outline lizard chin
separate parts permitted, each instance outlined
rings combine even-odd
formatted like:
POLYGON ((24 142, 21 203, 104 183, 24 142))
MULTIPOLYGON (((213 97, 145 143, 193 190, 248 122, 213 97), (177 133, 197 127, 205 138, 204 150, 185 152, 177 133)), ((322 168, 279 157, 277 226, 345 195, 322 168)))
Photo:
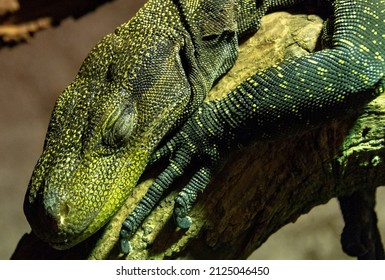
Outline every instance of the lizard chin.
MULTIPOLYGON (((141 174, 144 170, 149 156, 149 151, 141 149, 134 149, 124 155, 124 160, 118 161, 127 163, 110 173, 114 176, 100 181, 93 186, 82 183, 80 176, 76 184, 76 176, 73 181, 60 185, 60 189, 57 184, 49 184, 50 180, 44 180, 39 187, 42 191, 34 193, 30 190, 35 190, 36 186, 31 183, 25 199, 24 208, 25 214, 34 234, 40 239, 50 244, 53 248, 61 250, 69 249, 92 235, 105 225, 124 203, 127 198, 136 184, 141 174), (127 159, 136 158, 135 162, 127 159), (93 187, 93 192, 88 192, 93 187)), ((101 170, 91 168, 87 170, 81 170, 80 174, 100 174, 101 170)), ((111 162, 119 162, 113 157, 111 162)), ((51 172, 52 176, 57 175, 55 172, 51 172)), ((55 178, 54 182, 61 182, 55 178)))

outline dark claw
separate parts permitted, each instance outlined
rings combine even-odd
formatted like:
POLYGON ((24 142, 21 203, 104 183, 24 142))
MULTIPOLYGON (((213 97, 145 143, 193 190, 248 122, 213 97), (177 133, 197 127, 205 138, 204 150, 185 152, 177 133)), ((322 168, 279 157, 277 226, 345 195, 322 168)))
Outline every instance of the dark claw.
POLYGON ((124 254, 128 254, 132 251, 132 247, 129 241, 130 240, 126 238, 122 238, 121 236, 119 243, 120 243, 120 252, 124 254))
POLYGON ((174 214, 174 218, 175 222, 178 227, 183 229, 187 229, 191 226, 192 222, 192 220, 187 214, 189 210, 188 201, 189 201, 188 196, 188 194, 182 191, 178 195, 175 200, 174 214))
POLYGON ((129 241, 132 236, 134 231, 132 222, 128 219, 127 219, 123 222, 121 231, 120 232, 119 245, 120 243, 120 252, 124 254, 127 254, 131 252, 132 251, 132 247, 129 241))
POLYGON ((179 217, 176 216, 175 218, 175 222, 179 228, 186 229, 187 229, 191 226, 192 222, 192 220, 189 216, 179 217))

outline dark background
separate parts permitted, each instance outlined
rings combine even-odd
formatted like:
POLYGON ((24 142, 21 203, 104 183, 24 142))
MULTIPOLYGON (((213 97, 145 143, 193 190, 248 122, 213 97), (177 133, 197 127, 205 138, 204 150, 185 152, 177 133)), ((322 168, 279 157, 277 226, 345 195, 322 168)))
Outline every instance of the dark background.
MULTIPOLYGON (((119 0, 107 4, 78 20, 70 19, 63 21, 59 27, 37 33, 29 42, 12 48, 4 48, 0 50, 0 64, 1 68, 0 81, 0 259, 9 259, 22 235, 30 230, 22 210, 24 196, 32 170, 41 152, 45 134, 52 108, 57 97, 75 76, 83 60, 89 51, 104 35, 113 31, 116 26, 128 20, 145 1, 131 1, 119 0)), ((302 217, 294 224, 290 224, 271 237, 252 257, 261 259, 333 259, 348 258, 341 251, 339 243, 339 235, 342 228, 342 221, 337 202, 333 200, 325 206, 316 207, 309 214, 302 217)), ((379 211, 381 224, 380 228, 385 234, 385 204, 379 211)), ((382 187, 382 196, 381 201, 385 201, 385 191, 382 187)))

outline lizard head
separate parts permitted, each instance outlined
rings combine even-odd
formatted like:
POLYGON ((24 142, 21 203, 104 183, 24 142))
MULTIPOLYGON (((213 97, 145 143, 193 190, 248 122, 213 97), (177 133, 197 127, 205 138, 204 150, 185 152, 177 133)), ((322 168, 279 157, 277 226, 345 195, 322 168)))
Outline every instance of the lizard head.
POLYGON ((145 30, 136 31, 123 26, 102 40, 89 54, 75 79, 58 98, 52 114, 42 154, 35 167, 27 191, 24 204, 24 211, 34 233, 57 249, 67 249, 87 238, 103 226, 122 205, 136 184, 145 167, 150 155, 164 135, 178 122, 191 103, 191 88, 185 62, 186 56, 184 40, 178 40, 171 34, 146 34, 145 30))

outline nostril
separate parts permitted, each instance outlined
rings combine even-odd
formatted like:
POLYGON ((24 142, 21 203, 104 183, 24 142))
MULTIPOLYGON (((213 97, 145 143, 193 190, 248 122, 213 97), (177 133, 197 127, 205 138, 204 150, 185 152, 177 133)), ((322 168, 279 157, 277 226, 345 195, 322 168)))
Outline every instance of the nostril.
POLYGON ((56 192, 51 190, 45 193, 43 202, 46 213, 46 214, 49 218, 53 224, 56 224, 56 227, 65 225, 65 224, 70 212, 70 203, 61 195, 56 192))
POLYGON ((61 225, 65 224, 65 220, 69 212, 69 207, 67 203, 63 202, 60 206, 59 211, 59 215, 60 219, 59 220, 61 225))

